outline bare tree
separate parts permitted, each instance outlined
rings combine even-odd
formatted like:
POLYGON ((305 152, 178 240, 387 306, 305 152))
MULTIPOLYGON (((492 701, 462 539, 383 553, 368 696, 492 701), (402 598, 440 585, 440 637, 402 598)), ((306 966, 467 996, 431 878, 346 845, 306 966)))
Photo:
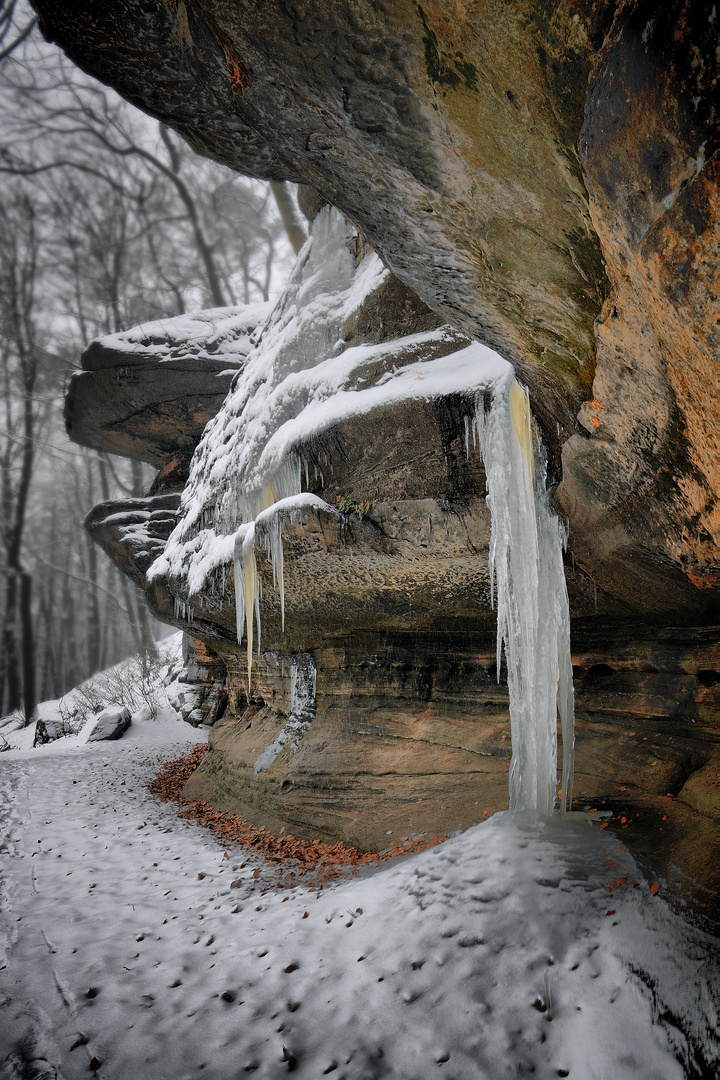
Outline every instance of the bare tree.
POLYGON ((23 537, 36 449, 36 387, 38 376, 38 356, 36 343, 35 308, 39 240, 36 219, 37 209, 27 194, 23 193, 0 207, 0 231, 5 238, 0 250, 0 317, 2 321, 4 345, 2 349, 3 381, 6 394, 6 448, 2 458, 3 521, 2 526, 6 579, 2 667, 6 671, 10 710, 23 706, 26 722, 30 722, 35 712, 35 665, 31 603, 32 578, 22 563, 23 537))
POLYGON ((283 186, 275 199, 268 185, 241 177, 194 154, 180 139, 80 72, 35 34, 23 0, 0 1, 0 172, 4 181, 0 209, 0 601, 0 713, 18 708, 30 720, 38 697, 59 696, 103 665, 116 662, 134 649, 148 649, 157 631, 138 589, 98 552, 81 526, 94 501, 145 493, 151 479, 149 468, 69 444, 62 427, 62 394, 81 352, 93 338, 150 319, 216 305, 269 299, 277 269, 287 263, 304 236, 296 220, 291 189, 283 186))
POLYGON ((16 0, 0 0, 0 63, 7 58, 28 38, 36 23, 35 18, 25 10, 21 12, 17 11, 20 7, 16 0))

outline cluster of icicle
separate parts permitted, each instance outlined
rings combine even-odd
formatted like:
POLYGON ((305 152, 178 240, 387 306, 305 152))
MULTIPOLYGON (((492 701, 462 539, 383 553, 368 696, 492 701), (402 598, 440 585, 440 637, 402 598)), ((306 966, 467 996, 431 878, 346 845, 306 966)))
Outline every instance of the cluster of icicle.
POLYGON ((563 812, 570 807, 574 750, 574 712, 568 599, 562 557, 568 534, 550 508, 546 491, 546 458, 529 406, 528 394, 510 373, 495 386, 489 411, 485 407, 485 396, 479 394, 474 428, 487 475, 487 501, 491 515, 490 576, 497 592, 497 662, 499 679, 502 643, 505 647, 510 706, 512 753, 509 782, 511 811, 531 810, 544 814, 553 813, 557 782, 557 721, 559 713, 563 745, 563 763, 560 803, 563 812))
POLYGON ((233 563, 236 610, 236 629, 238 644, 245 635, 247 643, 248 687, 250 692, 254 638, 254 625, 257 630, 257 653, 261 650, 261 621, 260 614, 261 584, 255 556, 255 546, 258 518, 265 511, 276 508, 275 512, 264 515, 261 523, 267 551, 271 559, 274 587, 279 591, 281 606, 281 627, 284 632, 285 612, 282 531, 283 516, 293 516, 292 508, 283 514, 279 504, 299 494, 301 490, 300 461, 296 455, 291 455, 273 478, 264 485, 261 497, 251 506, 243 507, 242 511, 249 520, 236 531, 233 563))
MULTIPOLYGON (((485 408, 486 394, 478 395, 473 434, 479 445, 487 477, 487 501, 491 514, 490 573, 494 602, 497 596, 497 664, 499 677, 502 645, 505 649, 510 704, 512 753, 509 783, 511 810, 531 810, 550 815, 555 805, 557 778, 557 720, 560 716, 563 747, 563 763, 560 806, 567 810, 571 796, 574 748, 574 713, 568 600, 563 565, 567 533, 548 505, 545 452, 530 411, 528 394, 510 372, 494 386, 490 409, 485 408)), ((301 483, 299 458, 292 456, 264 489, 261 501, 246 510, 256 519, 237 529, 235 544, 234 575, 238 643, 246 636, 250 685, 253 649, 260 651, 260 581, 255 556, 256 533, 259 525, 272 563, 274 587, 279 591, 284 629, 284 598, 282 520, 294 514, 301 483)), ((302 496, 323 505, 321 499, 302 496)))

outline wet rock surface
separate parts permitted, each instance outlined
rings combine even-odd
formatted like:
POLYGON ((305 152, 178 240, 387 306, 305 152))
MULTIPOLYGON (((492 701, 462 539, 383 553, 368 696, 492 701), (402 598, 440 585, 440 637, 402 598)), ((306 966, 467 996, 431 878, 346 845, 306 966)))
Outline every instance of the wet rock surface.
POLYGON ((186 633, 183 637, 182 662, 178 666, 177 678, 168 693, 170 702, 186 722, 196 726, 210 727, 224 716, 228 705, 228 690, 226 684, 226 667, 224 661, 204 642, 186 633))

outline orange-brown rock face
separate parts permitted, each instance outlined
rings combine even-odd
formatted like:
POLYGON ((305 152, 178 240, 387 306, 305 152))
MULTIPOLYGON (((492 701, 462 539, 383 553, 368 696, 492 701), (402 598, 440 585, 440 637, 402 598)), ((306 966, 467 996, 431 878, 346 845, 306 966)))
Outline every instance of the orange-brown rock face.
POLYGON ((559 501, 571 519, 575 554, 600 587, 668 614, 711 611, 720 581, 720 394, 718 379, 720 348, 720 263, 717 129, 710 124, 716 68, 708 60, 718 27, 699 4, 682 12, 675 4, 650 19, 634 14, 624 23, 622 34, 608 44, 589 96, 580 147, 594 225, 601 242, 612 290, 597 324, 597 365, 592 400, 584 404, 579 417, 586 432, 565 443, 559 501))

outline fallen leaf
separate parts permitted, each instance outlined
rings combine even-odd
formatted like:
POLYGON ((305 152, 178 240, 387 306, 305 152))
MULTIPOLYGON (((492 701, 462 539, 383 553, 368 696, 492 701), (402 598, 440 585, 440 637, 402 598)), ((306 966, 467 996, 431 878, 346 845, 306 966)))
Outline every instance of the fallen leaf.
POLYGON ((659 892, 660 886, 657 881, 653 882, 650 888, 650 891, 653 896, 659 892))

